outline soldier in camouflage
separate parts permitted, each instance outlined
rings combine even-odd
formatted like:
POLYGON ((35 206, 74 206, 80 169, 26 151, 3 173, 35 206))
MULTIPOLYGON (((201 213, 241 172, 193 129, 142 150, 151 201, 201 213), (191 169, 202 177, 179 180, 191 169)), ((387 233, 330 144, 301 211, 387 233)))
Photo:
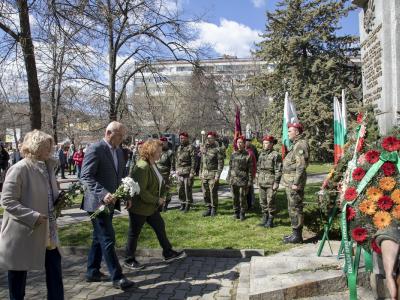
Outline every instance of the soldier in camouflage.
POLYGON ((302 230, 304 221, 303 206, 304 190, 307 176, 306 171, 309 161, 309 145, 302 135, 303 129, 302 125, 298 123, 288 123, 288 134, 289 138, 292 143, 283 161, 283 173, 282 178, 288 201, 288 208, 293 232, 292 235, 284 237, 284 243, 300 243, 303 241, 302 236, 302 230))
POLYGON ((132 154, 132 160, 131 162, 129 174, 132 172, 137 162, 139 161, 140 157, 139 152, 140 148, 143 144, 145 142, 141 141, 138 141, 136 144, 135 148, 132 154))
POLYGON ((207 140, 206 144, 201 146, 201 155, 200 174, 200 178, 202 182, 202 188, 204 200, 207 207, 207 209, 203 214, 204 217, 211 216, 215 216, 217 211, 218 205, 218 190, 219 178, 223 168, 223 163, 224 163, 221 151, 216 140, 217 132, 207 132, 207 140))
POLYGON ((166 137, 161 137, 159 140, 163 142, 162 149, 162 153, 160 158, 158 162, 157 163, 157 167, 164 180, 166 196, 165 195, 166 200, 162 208, 162 211, 167 211, 168 205, 170 203, 171 199, 170 189, 171 187, 171 171, 174 172, 175 170, 175 157, 173 151, 169 149, 168 145, 168 141, 166 137))
POLYGON ((234 218, 239 219, 244 222, 245 218, 245 213, 248 207, 247 202, 247 195, 249 187, 253 185, 252 165, 252 161, 251 157, 245 148, 245 138, 241 136, 237 138, 237 144, 238 150, 232 153, 229 164, 229 168, 227 181, 231 184, 231 191, 234 204, 234 218))
POLYGON ((180 210, 186 212, 190 211, 190 207, 193 202, 192 189, 194 179, 195 171, 195 150, 193 146, 189 144, 189 138, 188 133, 184 132, 179 134, 180 144, 176 151, 175 160, 175 165, 176 173, 178 177, 178 197, 181 202, 181 206, 180 210))
POLYGON ((273 227, 273 220, 276 213, 276 205, 275 200, 276 194, 282 174, 282 159, 280 154, 272 148, 278 142, 273 136, 265 136, 263 139, 263 150, 260 152, 257 164, 257 180, 259 187, 260 204, 263 216, 260 226, 271 228, 273 227))

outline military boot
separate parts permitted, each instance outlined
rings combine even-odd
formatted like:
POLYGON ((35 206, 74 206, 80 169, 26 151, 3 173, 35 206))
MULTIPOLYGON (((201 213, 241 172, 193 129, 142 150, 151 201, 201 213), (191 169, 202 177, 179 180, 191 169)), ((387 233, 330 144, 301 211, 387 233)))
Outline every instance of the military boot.
POLYGON ((263 213, 262 220, 261 218, 261 223, 257 225, 265 228, 268 221, 268 215, 267 213, 263 213))
POLYGON ((275 217, 270 216, 267 221, 265 225, 263 226, 266 228, 273 228, 274 226, 273 222, 274 218, 275 217))
POLYGON ((234 215, 233 216, 234 219, 240 219, 240 212, 239 211, 235 211, 234 215))
POLYGON ((186 204, 184 211, 184 213, 188 213, 190 209, 190 204, 186 204))
POLYGON ((185 204, 181 204, 180 209, 180 211, 184 211, 185 209, 185 204))
POLYGON ((240 221, 244 221, 245 219, 245 212, 240 212, 240 221))
POLYGON ((217 211, 215 207, 212 207, 211 210, 210 215, 211 217, 215 217, 217 215, 217 211))
POLYGON ((206 211, 204 212, 203 213, 203 217, 207 217, 211 215, 211 207, 208 207, 206 211))
POLYGON ((287 237, 288 238, 284 238, 284 243, 288 244, 289 243, 295 244, 297 243, 301 243, 303 242, 302 235, 302 228, 297 228, 299 229, 293 229, 293 231, 292 235, 287 237))

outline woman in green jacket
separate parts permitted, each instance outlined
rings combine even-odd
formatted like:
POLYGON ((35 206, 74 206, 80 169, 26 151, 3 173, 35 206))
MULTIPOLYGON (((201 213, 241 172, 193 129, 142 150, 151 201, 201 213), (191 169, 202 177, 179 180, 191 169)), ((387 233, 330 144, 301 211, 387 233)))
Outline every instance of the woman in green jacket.
POLYGON ((146 222, 152 227, 156 234, 159 242, 163 250, 163 255, 166 262, 185 256, 183 251, 178 252, 173 250, 166 234, 164 221, 160 215, 159 208, 162 207, 165 201, 165 193, 163 180, 161 175, 156 166, 156 162, 161 157, 162 149, 162 143, 158 140, 149 140, 142 145, 139 151, 140 159, 132 170, 130 176, 140 185, 140 191, 139 195, 135 195, 129 208, 129 219, 130 221, 128 233, 128 239, 126 249, 126 259, 123 266, 134 270, 144 268, 135 260, 135 252, 137 247, 137 243, 142 227, 146 222))

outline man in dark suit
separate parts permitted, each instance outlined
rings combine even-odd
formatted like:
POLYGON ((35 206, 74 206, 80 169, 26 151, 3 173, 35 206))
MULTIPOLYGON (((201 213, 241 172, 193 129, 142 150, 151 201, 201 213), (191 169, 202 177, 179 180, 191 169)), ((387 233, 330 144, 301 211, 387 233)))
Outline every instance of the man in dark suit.
MULTIPOLYGON (((126 128, 123 124, 114 121, 107 126, 104 139, 90 146, 86 151, 83 163, 81 177, 85 190, 84 200, 81 207, 90 214, 97 210, 103 203, 120 210, 120 203, 112 195, 121 183, 121 179, 125 176, 125 162, 122 151, 119 147, 126 134, 126 128)), ((113 208, 112 208, 110 214, 101 214, 96 218, 91 220, 93 227, 93 239, 91 248, 88 255, 88 261, 86 278, 88 282, 95 282, 105 280, 105 275, 100 272, 101 261, 103 256, 105 261, 115 288, 124 289, 131 287, 134 283, 126 278, 123 273, 115 251, 115 234, 112 223, 113 213, 113 208)))

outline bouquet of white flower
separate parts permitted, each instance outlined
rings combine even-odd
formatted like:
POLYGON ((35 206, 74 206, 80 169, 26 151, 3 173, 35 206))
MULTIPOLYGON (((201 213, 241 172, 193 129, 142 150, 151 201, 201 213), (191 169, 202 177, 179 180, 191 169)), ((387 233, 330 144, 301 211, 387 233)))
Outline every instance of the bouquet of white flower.
MULTIPOLYGON (((112 193, 113 197, 119 200, 125 201, 135 195, 140 193, 140 187, 138 183, 134 181, 131 177, 125 177, 124 179, 123 177, 121 184, 113 194, 112 193)), ((109 214, 110 212, 110 208, 108 204, 103 204, 92 214, 90 216, 91 220, 95 218, 101 214, 109 214)))

